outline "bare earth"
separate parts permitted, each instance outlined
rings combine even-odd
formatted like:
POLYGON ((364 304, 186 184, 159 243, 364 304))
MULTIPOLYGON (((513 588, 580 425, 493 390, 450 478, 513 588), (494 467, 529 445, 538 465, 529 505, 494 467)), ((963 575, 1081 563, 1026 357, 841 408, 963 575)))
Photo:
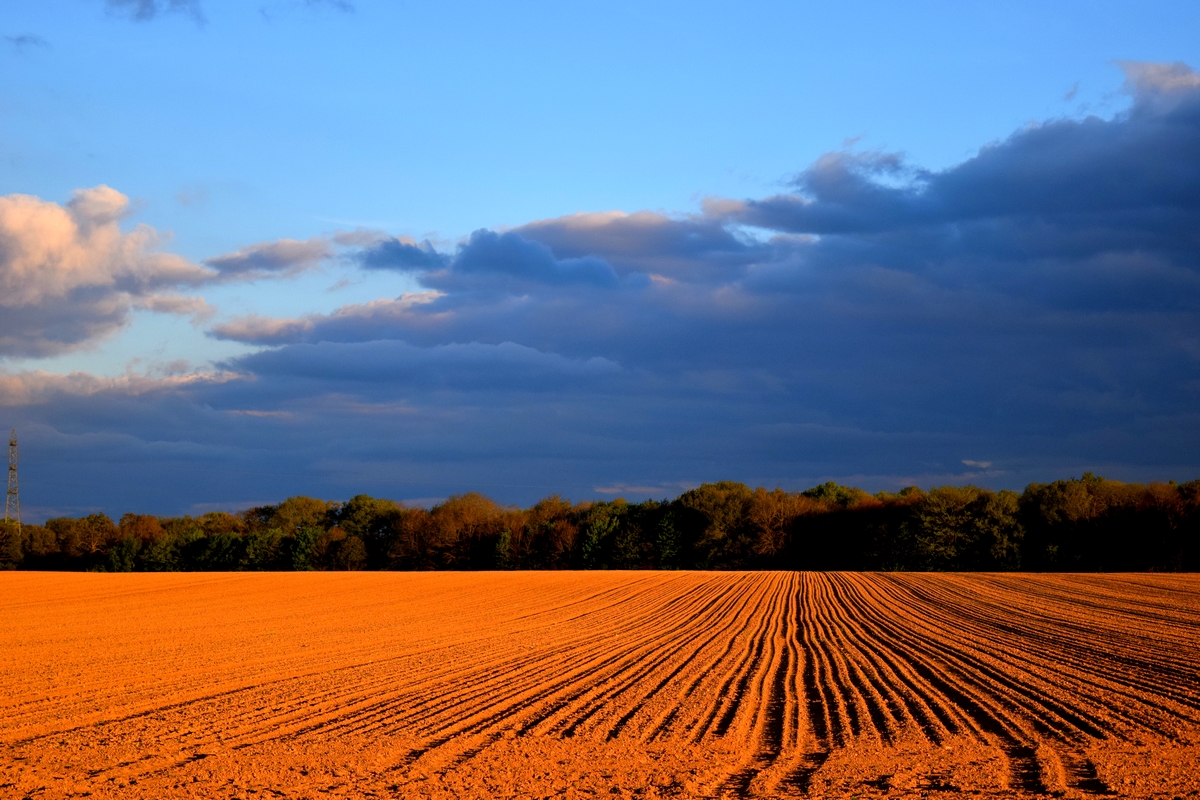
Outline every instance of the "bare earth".
POLYGON ((1200 576, 627 573, 0 574, 0 796, 162 798, 770 796, 856 797, 1200 796, 1200 576))

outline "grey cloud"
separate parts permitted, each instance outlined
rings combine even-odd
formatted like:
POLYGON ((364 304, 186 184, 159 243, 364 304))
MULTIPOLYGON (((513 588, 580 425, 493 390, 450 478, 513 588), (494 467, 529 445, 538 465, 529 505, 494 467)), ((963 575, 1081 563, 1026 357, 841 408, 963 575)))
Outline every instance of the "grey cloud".
POLYGON ((604 260, 593 255, 559 258, 546 245, 525 238, 514 232, 498 233, 488 230, 476 230, 452 257, 435 251, 428 241, 418 244, 400 239, 386 239, 364 249, 357 257, 363 266, 370 269, 389 269, 422 273, 422 283, 433 288, 483 288, 490 289, 522 287, 532 283, 549 285, 582 284, 612 287, 618 284, 617 274, 604 260))
POLYGON ((499 234, 486 230, 479 230, 472 234, 468 243, 460 249, 450 269, 450 274, 439 275, 431 285, 452 285, 461 277, 465 283, 472 283, 477 276, 503 276, 521 282, 530 282, 553 285, 582 284, 610 287, 617 285, 617 276, 611 267, 601 259, 591 255, 558 259, 548 247, 511 232, 499 234))
POLYGON ((707 217, 674 218, 651 212, 626 213, 609 212, 605 213, 581 213, 555 219, 535 221, 513 231, 520 236, 545 244, 559 258, 601 257, 620 273, 652 273, 687 281, 733 280, 739 277, 747 265, 757 260, 770 258, 771 250, 768 245, 741 236, 718 219, 707 217))
POLYGON ((203 24, 205 20, 199 0, 104 0, 111 13, 121 15, 134 20, 143 22, 153 20, 164 14, 179 13, 192 17, 198 24, 203 24))
POLYGON ((10 46, 19 52, 23 52, 33 49, 50 49, 50 43, 44 38, 35 34, 28 33, 17 35, 4 35, 4 40, 8 42, 10 46))
POLYGON ((291 276, 312 268, 334 255, 329 241, 322 238, 313 238, 303 241, 287 239, 258 243, 241 249, 235 252, 208 259, 204 263, 218 272, 223 278, 242 280, 273 276, 291 276))
POLYGON ((565 384, 611 377, 620 371, 619 365, 606 358, 573 359, 508 342, 492 345, 477 342, 418 347, 394 339, 370 342, 345 344, 327 342, 265 351, 242 357, 224 365, 228 370, 253 374, 262 378, 282 377, 311 380, 324 387, 345 382, 361 387, 365 384, 380 386, 385 394, 448 388, 459 390, 494 391, 509 389, 540 391, 565 384))
MULTIPOLYGON (((419 244, 398 238, 388 238, 365 247, 358 257, 362 266, 368 269, 389 269, 401 271, 422 271, 442 268, 450 261, 449 257, 436 251, 427 240, 419 244)), ((346 244, 354 243, 351 239, 346 244)))
MULTIPOLYGON (((1075 236, 1076 245, 1088 245, 1078 235, 1116 226, 1110 236, 1126 235, 1144 241, 1158 239, 1163 225, 1175 225, 1175 234, 1200 202, 1200 166, 1195 158, 1198 137, 1200 77, 1180 66, 1124 64, 1129 89, 1134 92, 1131 109, 1112 120, 1096 118, 1054 120, 1019 131, 1004 141, 986 147, 964 163, 936 173, 910 168, 896 155, 835 153, 823 158, 799 176, 796 193, 731 205, 722 210, 733 220, 778 230, 816 234, 864 234, 941 225, 959 226, 1009 223, 1022 235, 1016 245, 1061 244, 1050 236, 1075 236), (1149 213, 1166 215, 1161 221, 1148 217, 1149 213)), ((1164 244, 1185 244, 1174 239, 1164 244)))

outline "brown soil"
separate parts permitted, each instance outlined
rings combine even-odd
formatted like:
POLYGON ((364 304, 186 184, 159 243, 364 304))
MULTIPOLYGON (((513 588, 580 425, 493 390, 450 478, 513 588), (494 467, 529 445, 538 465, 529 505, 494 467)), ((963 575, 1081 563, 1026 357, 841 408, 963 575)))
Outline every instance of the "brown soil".
POLYGON ((146 798, 776 796, 853 797, 1180 797, 1200 795, 1200 576, 967 575, 621 572, 617 573, 1 574, 0 583, 0 796, 146 798))

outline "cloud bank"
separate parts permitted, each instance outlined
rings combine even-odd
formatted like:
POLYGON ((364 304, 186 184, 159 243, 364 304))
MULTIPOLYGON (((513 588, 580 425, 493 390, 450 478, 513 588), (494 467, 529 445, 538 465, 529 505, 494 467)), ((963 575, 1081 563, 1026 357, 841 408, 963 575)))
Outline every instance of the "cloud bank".
POLYGON ((726 477, 797 488, 831 477, 878 487, 968 479, 1013 486, 1093 468, 1119 478, 1190 478, 1200 474, 1200 132, 1200 76, 1182 64, 1126 64, 1127 110, 1110 118, 1057 119, 1026 127, 946 170, 928 171, 894 153, 845 150, 827 154, 796 176, 788 191, 758 199, 709 198, 700 214, 579 213, 500 231, 478 230, 449 253, 409 239, 367 234, 253 247, 197 265, 150 260, 148 240, 88 237, 117 212, 107 195, 47 209, 79 252, 133 253, 78 270, 65 255, 55 277, 15 283, 42 309, 95 284, 150 287, 289 273, 340 251, 364 270, 395 270, 415 277, 423 290, 297 318, 242 317, 214 324, 211 335, 267 348, 219 366, 239 379, 164 386, 161 393, 132 394, 114 386, 86 399, 68 392, 14 405, 46 437, 114 437, 132 452, 165 448, 281 474, 241 483, 202 482, 206 499, 241 492, 269 498, 297 491, 429 496, 476 488, 518 503, 555 490, 581 497, 623 486, 675 495, 680 484, 726 477), (91 420, 68 435, 59 420, 91 420))

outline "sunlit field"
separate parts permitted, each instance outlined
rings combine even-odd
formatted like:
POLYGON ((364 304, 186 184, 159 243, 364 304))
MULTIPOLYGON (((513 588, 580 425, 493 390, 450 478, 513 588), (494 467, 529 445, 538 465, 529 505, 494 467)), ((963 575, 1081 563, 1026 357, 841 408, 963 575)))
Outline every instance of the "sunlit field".
POLYGON ((845 573, 547 572, 543 573, 13 574, 0 575, 0 727, 2 796, 222 797, 765 796, 1090 795, 1168 796, 1200 790, 1200 662, 1200 578, 1175 576, 918 575, 845 573))

